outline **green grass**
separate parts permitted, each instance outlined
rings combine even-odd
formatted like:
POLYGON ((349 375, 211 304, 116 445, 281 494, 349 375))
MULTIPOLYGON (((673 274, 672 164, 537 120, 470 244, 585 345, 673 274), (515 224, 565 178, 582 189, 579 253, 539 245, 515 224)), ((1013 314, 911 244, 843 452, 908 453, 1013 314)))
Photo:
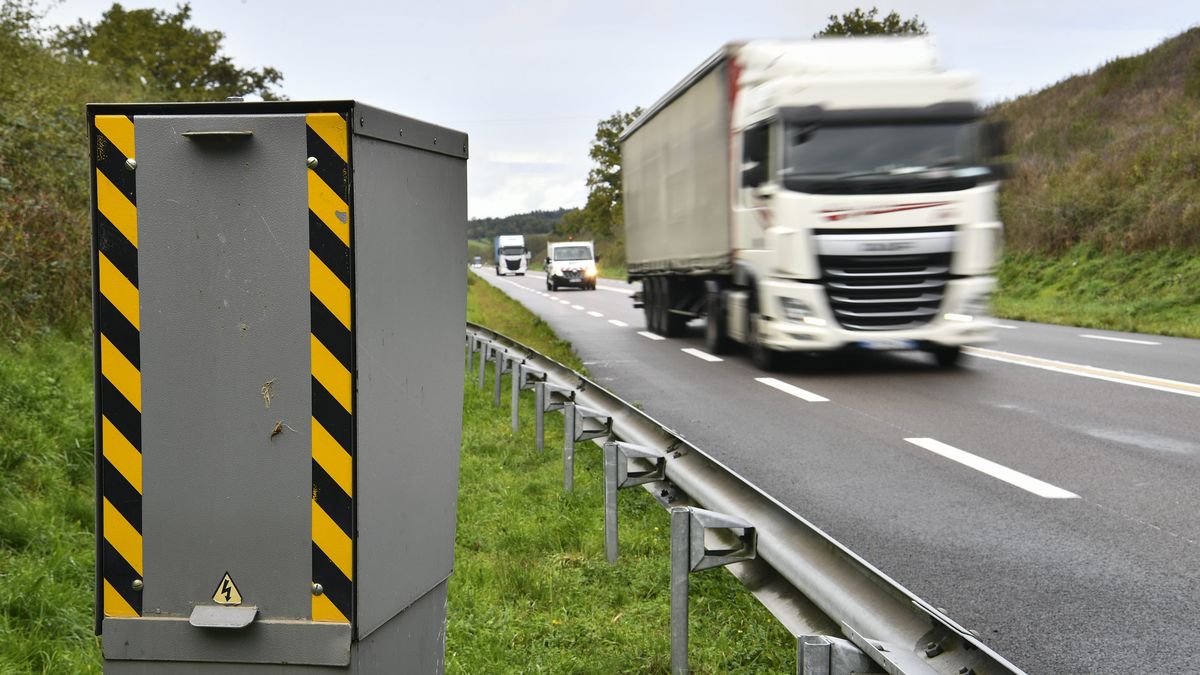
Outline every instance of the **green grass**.
POLYGON ((543 354, 577 371, 586 372, 582 363, 573 351, 569 342, 558 338, 548 324, 505 294, 474 274, 468 273, 468 286, 467 321, 482 325, 522 343, 533 347, 543 354))
MULTIPOLYGON (((504 406, 494 408, 490 370, 487 385, 477 390, 475 377, 467 374, 455 573, 451 576, 447 636, 447 670, 454 673, 503 672, 604 673, 669 671, 669 515, 646 493, 638 489, 621 491, 621 558, 615 567, 606 562, 603 545, 603 483, 600 448, 588 442, 577 447, 574 494, 562 493, 561 415, 548 416, 546 451, 538 454, 532 432, 534 409, 528 393, 522 400, 520 433, 511 433, 506 384, 504 406)), ((692 576, 691 621, 691 666, 698 673, 795 671, 794 639, 730 574, 716 569, 692 576)), ((483 281, 469 285, 468 312, 473 320, 495 328, 559 360, 578 363, 568 348, 521 306, 483 281)))
POLYGON ((93 496, 92 379, 90 345, 54 334, 44 334, 23 344, 0 347, 0 471, 5 479, 0 485, 0 673, 79 673, 100 671, 99 651, 93 632, 94 505, 93 496))
POLYGON ((997 315, 1008 318, 1116 330, 1200 338, 1200 257, 1185 250, 1162 249, 1129 253, 1106 253, 1087 245, 1079 245, 1061 255, 1008 252, 999 270, 1000 285, 993 305, 997 315))

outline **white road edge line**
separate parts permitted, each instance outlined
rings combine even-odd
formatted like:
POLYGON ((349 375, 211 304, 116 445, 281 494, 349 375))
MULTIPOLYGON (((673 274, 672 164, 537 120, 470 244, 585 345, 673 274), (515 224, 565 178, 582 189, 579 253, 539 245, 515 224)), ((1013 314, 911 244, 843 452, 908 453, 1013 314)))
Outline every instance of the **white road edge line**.
POLYGON ((639 331, 637 335, 656 341, 665 340, 665 338, 654 333, 647 331, 639 331))
POLYGON ((809 402, 826 402, 830 399, 774 378, 770 377, 755 378, 756 381, 793 396, 809 402))
POLYGON ((1020 328, 1017 326, 1004 324, 1000 324, 996 323, 998 324, 993 324, 993 327, 1003 329, 1016 330, 1020 328))
POLYGON ((559 300, 559 302, 560 304, 569 305, 571 304, 570 301, 566 300, 559 300))
POLYGON ((583 306, 577 304, 573 304, 572 306, 571 304, 572 309, 579 310, 584 310, 583 306))
POLYGON ((1114 337, 1091 334, 1080 334, 1079 337, 1083 338, 1109 341, 1133 344, 1158 346, 1162 344, 1160 342, 1114 337))
POLYGON ((615 319, 609 319, 608 322, 613 325, 621 328, 628 327, 628 324, 622 321, 615 319))
POLYGON ((973 356, 1018 365, 1150 389, 1200 398, 1200 384, 1191 383, 1129 373, 1090 366, 976 347, 965 347, 963 352, 973 356))
POLYGON ((1063 499, 1080 498, 1076 494, 986 459, 930 438, 906 438, 905 441, 951 460, 959 463, 1042 497, 1052 499, 1063 499))
POLYGON ((595 311, 587 311, 588 315, 598 318, 602 318, 604 316, 602 313, 595 311))
POLYGON ((722 362, 724 359, 707 353, 694 348, 682 348, 681 351, 700 359, 709 362, 722 362))

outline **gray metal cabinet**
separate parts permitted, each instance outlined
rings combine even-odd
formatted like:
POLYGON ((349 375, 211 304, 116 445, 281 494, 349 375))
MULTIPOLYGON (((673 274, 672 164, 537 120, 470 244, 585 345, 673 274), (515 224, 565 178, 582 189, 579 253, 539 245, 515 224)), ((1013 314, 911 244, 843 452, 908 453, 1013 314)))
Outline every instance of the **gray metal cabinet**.
POLYGON ((447 578, 452 568, 461 413, 460 342, 465 309, 466 135, 350 101, 328 102, 89 105, 92 151, 97 480, 97 620, 108 672, 210 672, 236 663, 252 672, 381 672, 441 670, 447 578))

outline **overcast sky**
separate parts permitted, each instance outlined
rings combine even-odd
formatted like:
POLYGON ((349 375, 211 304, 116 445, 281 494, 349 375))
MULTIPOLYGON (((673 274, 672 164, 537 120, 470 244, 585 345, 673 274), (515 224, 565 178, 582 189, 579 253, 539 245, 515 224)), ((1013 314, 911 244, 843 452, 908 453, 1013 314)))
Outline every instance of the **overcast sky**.
MULTIPOLYGON (((284 73, 283 92, 294 100, 353 98, 470 133, 469 212, 472 217, 502 216, 534 209, 581 206, 586 197, 587 151, 598 120, 620 110, 649 105, 721 45, 730 40, 760 37, 808 37, 825 25, 828 15, 861 6, 857 2, 742 0, 612 0, 588 3, 563 0, 465 1, 194 0, 194 24, 226 33, 225 50, 241 67, 273 66, 284 73)), ((879 7, 924 19, 939 47, 943 67, 977 72, 986 100, 1017 96, 1090 69, 1114 57, 1138 53, 1200 22, 1200 3, 1195 0, 1046 0, 907 0, 879 7)), ((49 22, 61 24, 97 20, 112 0, 66 0, 49 12, 49 22)), ((175 8, 175 0, 125 0, 125 8, 175 8)))

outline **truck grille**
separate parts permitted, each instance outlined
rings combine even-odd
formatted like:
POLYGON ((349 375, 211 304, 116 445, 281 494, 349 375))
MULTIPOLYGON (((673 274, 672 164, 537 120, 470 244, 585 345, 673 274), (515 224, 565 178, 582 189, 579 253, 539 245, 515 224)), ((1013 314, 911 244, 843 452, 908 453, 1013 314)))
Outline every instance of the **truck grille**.
POLYGON ((938 313, 949 276, 951 252, 904 255, 837 256, 827 255, 819 256, 823 280, 833 313, 840 324, 848 330, 869 331, 896 330, 913 328, 928 324, 938 313))
POLYGON ((513 271, 519 270, 520 266, 520 260, 505 260, 505 265, 508 270, 513 271))

